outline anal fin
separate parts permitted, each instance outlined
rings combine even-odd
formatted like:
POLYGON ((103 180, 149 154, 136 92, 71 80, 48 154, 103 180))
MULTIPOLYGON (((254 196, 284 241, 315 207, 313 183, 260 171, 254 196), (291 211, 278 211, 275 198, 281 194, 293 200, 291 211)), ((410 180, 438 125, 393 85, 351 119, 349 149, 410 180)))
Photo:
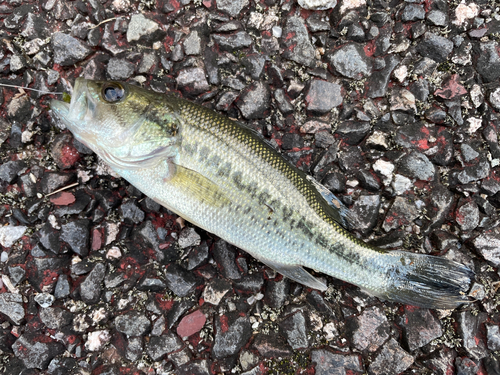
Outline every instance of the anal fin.
POLYGON ((297 265, 288 265, 277 262, 267 260, 258 259, 269 267, 275 270, 284 276, 292 280, 311 288, 323 291, 327 290, 327 286, 322 282, 313 276, 308 272, 301 266, 297 265))

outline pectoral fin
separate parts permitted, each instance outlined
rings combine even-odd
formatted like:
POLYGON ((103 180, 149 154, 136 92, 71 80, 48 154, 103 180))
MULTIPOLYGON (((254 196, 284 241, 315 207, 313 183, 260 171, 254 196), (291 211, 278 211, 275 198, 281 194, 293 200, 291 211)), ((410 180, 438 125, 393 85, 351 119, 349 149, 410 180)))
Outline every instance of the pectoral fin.
POLYGON ((303 268, 297 265, 288 265, 277 262, 266 260, 264 261, 260 259, 264 264, 280 273, 284 276, 292 280, 311 288, 316 289, 324 292, 327 288, 325 284, 313 276, 303 268))
POLYGON ((168 181, 168 183, 176 186, 184 191, 198 201, 202 201, 212 206, 218 207, 230 203, 230 201, 221 188, 215 183, 208 178, 193 170, 177 165, 175 167, 175 173, 168 181))

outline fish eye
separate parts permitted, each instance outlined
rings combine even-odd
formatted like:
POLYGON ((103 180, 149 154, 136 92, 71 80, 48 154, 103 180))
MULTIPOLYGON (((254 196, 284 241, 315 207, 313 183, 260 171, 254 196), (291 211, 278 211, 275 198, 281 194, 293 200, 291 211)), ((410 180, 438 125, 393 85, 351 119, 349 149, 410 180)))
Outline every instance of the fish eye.
POLYGON ((102 96, 105 101, 109 103, 116 103, 122 100, 125 96, 125 90, 123 86, 119 83, 115 82, 110 82, 105 84, 102 88, 102 96))

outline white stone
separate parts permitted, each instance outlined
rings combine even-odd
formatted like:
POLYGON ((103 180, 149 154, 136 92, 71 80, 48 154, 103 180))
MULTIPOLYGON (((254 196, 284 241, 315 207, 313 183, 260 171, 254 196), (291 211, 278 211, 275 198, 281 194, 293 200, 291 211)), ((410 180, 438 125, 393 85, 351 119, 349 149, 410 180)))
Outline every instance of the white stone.
POLYGON ((341 2, 343 3, 342 4, 340 9, 340 13, 343 14, 348 10, 362 7, 366 5, 366 0, 345 0, 341 2))
POLYGON ((114 246, 115 247, 110 248, 106 254, 106 258, 109 259, 116 258, 114 259, 119 259, 122 255, 120 250, 118 247, 114 246))
POLYGON ((119 233, 120 224, 109 222, 107 223, 106 224, 106 245, 108 245, 114 241, 115 241, 119 233))
POLYGON ((412 110, 417 113, 415 97, 409 90, 403 89, 397 89, 393 90, 390 99, 391 108, 390 106, 391 111, 395 111, 399 110, 406 111, 412 110))
POLYGON ((379 173, 383 178, 383 183, 387 186, 391 183, 392 179, 392 174, 395 168, 394 164, 388 161, 385 161, 381 159, 379 159, 373 164, 373 168, 375 172, 379 173))
POLYGON ((8 225, 0 228, 0 244, 4 247, 9 248, 18 240, 23 236, 27 229, 27 226, 16 226, 8 225))
POLYGON ((496 110, 500 110, 500 88, 496 88, 490 95, 489 100, 491 104, 496 110))
POLYGON ((92 316, 91 316, 94 323, 97 324, 103 320, 107 317, 106 310, 102 307, 92 313, 92 316))
POLYGON ((282 35, 282 28, 279 26, 274 26, 272 29, 273 36, 277 38, 280 38, 282 35))
POLYGON ((22 143, 27 143, 31 142, 33 134, 34 133, 28 130, 26 130, 22 132, 22 134, 21 139, 22 143))
POLYGON ((34 300, 43 308, 51 307, 55 300, 55 298, 52 294, 46 293, 38 293, 34 298, 34 300))
POLYGON ((298 0, 298 3, 302 8, 310 10, 323 10, 330 9, 334 8, 337 4, 337 0, 298 0))
POLYGON ((394 181, 392 182, 392 186, 394 189, 396 195, 401 195, 403 194, 411 188, 412 184, 411 180, 408 178, 404 176, 397 174, 394 177, 394 181))
POLYGON ((325 333, 325 338, 327 341, 331 341, 332 340, 336 337, 338 336, 338 332, 334 324, 335 323, 330 322, 326 324, 325 324, 323 328, 323 332, 325 333))
POLYGON ((482 124, 482 120, 480 118, 476 118, 473 117, 469 118, 468 117, 467 121, 469 124, 468 128, 466 129, 467 133, 472 134, 473 134, 480 128, 482 124))
POLYGON ((408 69, 406 65, 403 65, 395 69, 393 73, 395 78, 402 82, 407 78, 408 74, 408 69))
POLYGON ((85 342, 85 346, 86 350, 91 351, 96 351, 100 350, 102 346, 103 346, 109 342, 111 338, 111 336, 108 330, 99 330, 97 331, 91 332, 88 334, 88 338, 86 344, 85 342))
POLYGON ((10 59, 10 70, 13 72, 15 72, 23 68, 24 66, 24 65, 21 59, 18 55, 14 54, 13 54, 10 59))
POLYGON ((203 297, 204 301, 216 306, 217 305, 218 305, 224 296, 228 291, 228 290, 217 291, 213 289, 211 285, 209 283, 205 288, 203 293, 203 297))
POLYGON ((473 105, 477 108, 482 104, 484 100, 484 96, 482 92, 481 88, 478 84, 474 84, 471 89, 470 94, 473 105))
POLYGON ((463 3, 459 4, 455 11, 456 20, 452 22, 457 25, 461 25, 469 19, 472 19, 479 15, 479 8, 476 4, 472 3, 468 5, 464 4, 466 3, 463 3))
POLYGON ((248 23, 247 21, 247 26, 253 28, 260 30, 262 24, 264 20, 264 15, 261 13, 255 12, 251 12, 249 18, 248 23))

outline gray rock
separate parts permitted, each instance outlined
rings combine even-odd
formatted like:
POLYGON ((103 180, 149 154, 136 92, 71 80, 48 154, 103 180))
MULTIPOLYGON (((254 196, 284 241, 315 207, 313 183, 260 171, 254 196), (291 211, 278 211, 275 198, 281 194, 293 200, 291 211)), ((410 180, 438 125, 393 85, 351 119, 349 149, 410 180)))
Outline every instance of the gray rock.
POLYGON ((492 231, 490 232, 486 232, 480 235, 473 240, 473 244, 475 248, 483 257, 483 258, 492 263, 496 267, 500 266, 500 234, 496 231, 492 231))
POLYGON ((404 371, 412 365, 414 361, 414 357, 401 348, 401 347, 394 338, 391 338, 384 346, 378 355, 368 368, 368 373, 376 375, 396 375, 404 371))
POLYGON ((283 306, 289 294, 290 286, 290 282, 288 278, 284 277, 279 281, 271 280, 267 280, 266 282, 264 300, 263 298, 264 303, 274 309, 278 309, 283 306))
POLYGON ((182 231, 179 236, 178 243, 180 247, 184 249, 188 247, 200 245, 201 238, 199 234, 197 233, 195 228, 191 227, 187 227, 182 230, 182 231))
POLYGON ((43 175, 40 183, 44 194, 48 194, 68 184, 73 178, 73 174, 54 172, 45 172, 43 175))
POLYGON ((147 74, 151 72, 154 68, 158 62, 158 57, 153 53, 145 53, 142 57, 140 64, 137 71, 141 74, 147 74))
POLYGON ((367 136, 371 129, 370 123, 366 121, 342 121, 338 126, 335 133, 340 135, 345 142, 350 145, 357 145, 367 136))
POLYGON ((72 322, 73 318, 73 314, 68 311, 58 307, 48 307, 40 309, 40 318, 43 323, 50 329, 55 329, 59 330, 64 327, 68 325, 72 322))
POLYGON ((466 166, 458 173, 457 178, 460 184, 467 184, 471 182, 477 181, 487 177, 491 171, 490 164, 486 158, 482 155, 481 155, 478 162, 474 163, 471 165, 466 166))
POLYGON ((180 266, 176 264, 169 264, 165 270, 166 282, 169 289, 173 291, 176 295, 180 297, 184 297, 191 293, 191 292, 197 284, 197 280, 193 273, 189 272, 180 266))
POLYGON ((176 79, 177 84, 184 94, 192 96, 196 96, 209 90, 210 87, 206 78, 204 69, 196 66, 191 68, 187 68, 180 71, 176 79))
POLYGON ((461 311, 458 318, 459 324, 459 329, 463 342, 463 346, 470 356, 475 360, 479 360, 487 356, 488 352, 484 341, 480 333, 480 325, 486 320, 486 313, 481 313, 474 315, 469 311, 461 311))
POLYGON ((464 142, 461 146, 461 152, 465 162, 470 162, 479 157, 480 154, 469 145, 465 143, 464 142))
POLYGON ((427 14, 427 22, 434 26, 445 26, 447 25, 449 21, 447 13, 444 12, 440 10, 430 10, 427 14))
POLYGON ((225 12, 231 16, 232 17, 237 17, 243 9, 244 8, 249 5, 249 0, 216 0, 216 5, 217 9, 218 9, 225 12))
POLYGON ((329 63, 338 73, 346 77, 358 80, 368 76, 371 74, 373 65, 371 60, 365 53, 362 46, 351 43, 342 47, 329 56, 329 63))
POLYGON ((500 329, 499 325, 486 325, 487 331, 487 342, 488 348, 492 351, 496 351, 500 350, 500 329))
POLYGON ((166 357, 169 354, 179 350, 183 347, 182 340, 176 335, 170 331, 167 331, 166 333, 160 336, 152 336, 149 341, 146 345, 146 351, 153 361, 159 361, 166 357))
POLYGON ((430 32, 426 32, 423 39, 417 46, 417 50, 423 57, 427 57, 439 63, 446 60, 453 50, 453 42, 443 37, 430 32))
POLYGON ((141 223, 144 219, 145 215, 145 213, 137 207, 134 200, 129 200, 121 205, 120 207, 120 211, 124 219, 127 219, 131 221, 136 224, 137 224, 141 223))
POLYGON ((135 361, 139 359, 143 354, 143 338, 141 337, 129 337, 127 343, 126 358, 131 361, 135 361))
POLYGON ((352 228, 358 231, 363 235, 368 234, 375 225, 377 221, 378 216, 378 212, 380 205, 380 195, 361 195, 355 202, 351 210, 353 219, 352 228))
POLYGON ((201 52, 201 39, 199 36, 197 31, 195 30, 190 33, 183 43, 184 51, 187 55, 199 55, 201 52))
POLYGON ((22 296, 20 294, 6 293, 2 293, 0 296, 0 312, 8 318, 12 323, 19 326, 24 319, 25 313, 22 296))
POLYGON ((458 204, 457 209, 455 213, 455 220, 459 226, 462 231, 470 231, 474 229, 478 226, 480 217, 479 216, 479 209, 475 201, 471 199, 462 199, 458 204))
POLYGON ((418 210, 413 201, 407 197, 397 196, 394 201, 384 220, 382 227, 386 232, 412 224, 414 220, 418 217, 418 210))
POLYGON ((269 86, 260 81, 253 84, 245 89, 236 103, 244 118, 250 120, 264 118, 269 114, 270 104, 270 98, 271 96, 269 86))
POLYGON ((288 345, 285 339, 281 335, 271 334, 266 334, 258 333, 253 340, 252 347, 257 350, 261 357, 267 358, 286 357, 291 356, 293 352, 291 348, 288 345))
POLYGON ((263 56, 255 54, 245 56, 241 61, 246 68, 246 72, 255 80, 259 80, 261 78, 266 60, 263 56))
POLYGON ((286 116, 290 114, 294 111, 294 107, 291 102, 290 100, 286 95, 283 89, 278 89, 274 91, 274 97, 279 109, 285 117, 286 116))
POLYGON ((426 155, 418 152, 413 152, 401 159, 400 164, 398 171, 401 174, 414 179, 419 180, 430 181, 434 179, 435 171, 435 167, 429 160, 426 155))
POLYGON ((455 361, 456 373, 458 375, 474 375, 478 374, 479 367, 478 363, 474 362, 474 361, 467 357, 461 358, 463 357, 457 357, 455 361))
POLYGON ((310 82, 310 83, 305 100, 307 104, 307 110, 316 115, 321 115, 330 111, 334 108, 342 104, 343 100, 341 92, 341 86, 337 84, 321 80, 315 79, 310 82))
POLYGON ((61 227, 61 234, 60 238, 68 244, 74 252, 81 256, 87 256, 89 252, 89 240, 90 236, 89 231, 89 227, 90 223, 89 220, 84 219, 80 219, 68 223, 61 227))
POLYGON ((13 351, 15 356, 22 361, 25 367, 29 369, 36 368, 41 370, 45 370, 52 359, 56 356, 64 352, 64 347, 62 344, 51 341, 47 342, 46 336, 42 341, 38 341, 36 336, 29 334, 23 334, 12 346, 13 351))
POLYGON ((69 296, 70 292, 70 286, 67 275, 60 275, 56 284, 54 295, 57 299, 61 299, 66 297, 69 296))
POLYGON ((412 308, 405 308, 405 313, 402 317, 401 321, 403 326, 405 329, 405 334, 409 349, 413 351, 427 344, 436 338, 441 337, 443 333, 440 321, 427 309, 412 308))
POLYGON ((57 32, 53 34, 51 39, 53 51, 54 51, 54 62, 62 66, 71 66, 80 61, 84 60, 90 54, 92 50, 84 43, 73 37, 67 34, 61 32, 57 32))
POLYGON ((121 315, 117 316, 115 319, 115 326, 118 331, 128 336, 142 336, 151 329, 151 323, 147 316, 143 313, 138 311, 131 311, 121 315))
POLYGON ((376 98, 385 96, 390 78, 393 70, 399 64, 400 60, 397 56, 391 54, 384 58, 385 66, 382 70, 373 72, 367 79, 367 96, 370 98, 376 98))
POLYGON ((111 58, 108 63, 107 68, 107 73, 111 79, 118 80, 125 80, 131 77, 134 72, 135 68, 134 64, 131 63, 123 59, 119 58, 111 58))
POLYGON ((311 360, 315 365, 315 375, 343 375, 347 374, 347 370, 353 371, 357 373, 363 372, 363 368, 361 365, 361 361, 359 355, 348 355, 336 354, 324 349, 316 349, 311 352, 311 360))
POLYGON ((476 66, 477 71, 481 76, 485 82, 492 82, 497 80, 500 76, 500 58, 497 52, 497 43, 493 41, 492 42, 482 43, 480 45, 481 52, 479 55, 476 66))
POLYGON ((315 60, 315 50, 309 38, 308 32, 302 18, 296 17, 289 17, 282 35, 287 36, 293 36, 289 38, 284 38, 285 49, 283 55, 284 58, 305 66, 313 67, 315 60))
POLYGON ((385 314, 377 307, 366 308, 359 316, 348 319, 347 325, 353 345, 359 350, 362 351, 366 350, 370 352, 374 352, 389 338, 390 326, 385 314))
POLYGON ((252 334, 251 324, 248 316, 237 312, 233 313, 229 313, 215 318, 215 334, 214 345, 212 350, 215 357, 219 359, 228 357, 237 354, 248 341, 252 334))
POLYGON ((253 40, 249 34, 243 31, 238 32, 230 35, 218 35, 216 34, 212 36, 215 43, 219 45, 220 49, 224 51, 235 51, 252 46, 253 40))
POLYGON ((14 181, 20 172, 27 166, 25 162, 21 160, 16 160, 14 161, 9 161, 0 165, 0 181, 4 181, 10 184, 14 181))
POLYGON ((452 207, 454 201, 452 193, 446 188, 440 184, 434 186, 432 197, 431 195, 430 207, 427 208, 428 212, 428 216, 430 220, 430 228, 434 228, 438 227, 443 223, 452 207))
POLYGON ((94 268, 86 278, 80 285, 80 294, 83 301, 88 304, 94 304, 99 301, 102 290, 102 283, 104 279, 106 270, 106 266, 101 263, 97 263, 94 268))
POLYGON ((178 371, 178 375, 193 375, 191 374, 200 375, 211 375, 212 373, 210 369, 210 362, 205 359, 200 360, 194 360, 179 367, 178 371))
POLYGON ((21 266, 9 266, 8 269, 10 279, 13 285, 15 286, 22 282, 25 278, 26 272, 21 266))
POLYGON ((141 13, 132 15, 129 25, 128 25, 126 37, 128 42, 137 41, 150 38, 159 30, 159 25, 155 22, 147 18, 141 13))
POLYGON ((305 315, 302 311, 298 311, 285 319, 279 324, 284 333, 289 345, 291 346, 293 350, 304 349, 308 348, 309 344, 307 334, 308 330, 307 328, 305 315))
POLYGON ((404 22, 411 22, 415 21, 422 20, 425 18, 425 10, 423 6, 418 4, 407 3, 401 14, 401 20, 404 22))

